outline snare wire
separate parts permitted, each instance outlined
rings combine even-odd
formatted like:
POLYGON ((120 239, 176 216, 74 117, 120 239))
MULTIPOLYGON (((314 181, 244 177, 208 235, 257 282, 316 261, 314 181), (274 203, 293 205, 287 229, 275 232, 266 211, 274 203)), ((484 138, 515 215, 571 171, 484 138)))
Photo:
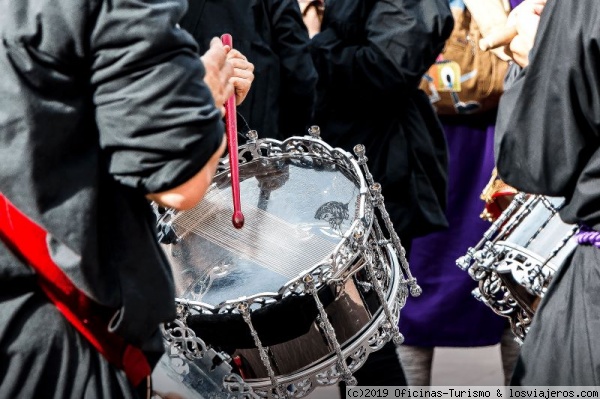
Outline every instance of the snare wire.
POLYGON ((179 236, 185 232, 191 232, 208 240, 226 249, 242 258, 248 259, 259 265, 289 278, 297 277, 301 272, 315 265, 325 259, 333 250, 336 244, 316 235, 310 234, 283 220, 257 207, 245 206, 243 213, 247 214, 245 226, 241 229, 232 229, 229 220, 228 208, 224 194, 218 193, 204 200, 194 208, 182 214, 173 221, 174 227, 181 227, 184 231, 176 231, 179 236))

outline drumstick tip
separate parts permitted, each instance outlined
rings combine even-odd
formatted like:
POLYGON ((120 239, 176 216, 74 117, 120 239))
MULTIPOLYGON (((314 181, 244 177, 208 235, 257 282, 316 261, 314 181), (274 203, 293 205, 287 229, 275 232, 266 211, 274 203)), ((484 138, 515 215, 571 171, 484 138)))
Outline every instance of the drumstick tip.
POLYGON ((221 40, 223 44, 223 45, 227 45, 231 47, 232 47, 232 38, 231 34, 227 33, 223 33, 225 34, 221 35, 221 40))
POLYGON ((232 216, 232 219, 233 225, 236 229, 240 229, 244 226, 245 218, 242 212, 240 211, 235 211, 232 216))

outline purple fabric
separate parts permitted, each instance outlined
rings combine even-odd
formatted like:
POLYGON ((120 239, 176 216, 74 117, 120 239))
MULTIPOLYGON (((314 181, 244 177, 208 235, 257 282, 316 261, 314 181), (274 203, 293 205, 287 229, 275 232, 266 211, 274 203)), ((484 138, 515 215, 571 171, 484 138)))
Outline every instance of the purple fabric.
POLYGON ((576 236, 578 244, 583 245, 592 245, 600 249, 600 232, 594 230, 586 226, 582 226, 576 236))
POLYGON ((522 0, 510 0, 511 9, 515 8, 518 5, 524 1, 522 0))
POLYGON ((449 197, 447 214, 450 227, 446 230, 413 240, 409 261, 411 270, 424 292, 419 298, 409 298, 400 318, 400 330, 404 335, 406 345, 425 346, 483 346, 497 344, 507 323, 506 319, 496 315, 493 311, 472 296, 471 291, 478 285, 467 273, 456 266, 456 259, 465 254, 468 247, 477 244, 490 224, 478 218, 485 204, 479 197, 490 177, 494 165, 493 150, 494 120, 493 116, 486 119, 472 117, 468 125, 444 122, 444 128, 448 142, 450 158, 449 165, 449 197))

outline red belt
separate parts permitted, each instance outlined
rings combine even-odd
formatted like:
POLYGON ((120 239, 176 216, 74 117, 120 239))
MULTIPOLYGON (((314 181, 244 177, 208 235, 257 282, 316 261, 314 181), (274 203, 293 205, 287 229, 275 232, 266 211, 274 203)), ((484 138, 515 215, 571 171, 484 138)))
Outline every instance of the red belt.
POLYGON ((64 316, 111 364, 124 371, 132 384, 137 386, 150 375, 151 369, 144 354, 140 349, 125 342, 123 338, 113 333, 108 330, 109 316, 115 312, 95 302, 88 297, 73 284, 68 277, 53 261, 48 248, 48 233, 39 225, 30 219, 11 203, 4 195, 0 192, 0 238, 28 263, 37 272, 40 287, 50 300, 64 316))

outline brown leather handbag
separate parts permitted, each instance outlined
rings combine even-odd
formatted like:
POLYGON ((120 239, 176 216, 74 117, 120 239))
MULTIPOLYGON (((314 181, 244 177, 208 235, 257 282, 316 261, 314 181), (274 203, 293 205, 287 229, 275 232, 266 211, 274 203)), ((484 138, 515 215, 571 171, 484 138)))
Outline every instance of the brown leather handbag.
POLYGON ((453 31, 437 61, 425 75, 419 87, 426 92, 439 115, 459 115, 480 113, 497 107, 500 97, 503 92, 503 82, 508 66, 508 62, 500 58, 493 51, 480 51, 478 43, 482 36, 478 25, 467 8, 463 9, 452 8, 455 24, 453 31))

